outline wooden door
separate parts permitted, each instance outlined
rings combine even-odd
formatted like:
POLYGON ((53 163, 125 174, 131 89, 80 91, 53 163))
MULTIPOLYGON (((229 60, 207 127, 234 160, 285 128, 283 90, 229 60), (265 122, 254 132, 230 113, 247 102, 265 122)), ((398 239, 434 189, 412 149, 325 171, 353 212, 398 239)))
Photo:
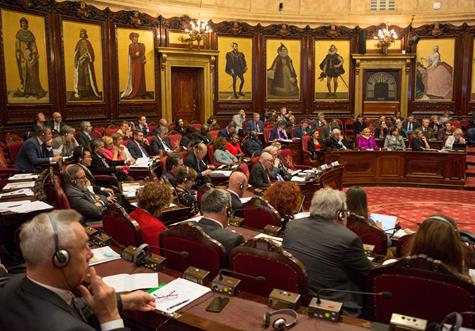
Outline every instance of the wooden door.
POLYGON ((181 67, 172 67, 172 110, 173 122, 179 118, 182 118, 185 122, 189 123, 192 121, 198 121, 203 122, 202 113, 202 105, 203 85, 202 81, 203 75, 203 68, 181 67))

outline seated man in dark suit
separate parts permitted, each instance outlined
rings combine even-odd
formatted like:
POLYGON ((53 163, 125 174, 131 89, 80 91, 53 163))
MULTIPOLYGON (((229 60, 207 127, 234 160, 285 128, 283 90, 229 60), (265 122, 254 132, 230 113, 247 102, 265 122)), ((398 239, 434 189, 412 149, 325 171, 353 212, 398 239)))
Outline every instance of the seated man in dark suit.
POLYGON ((167 137, 168 133, 168 128, 163 126, 158 126, 156 129, 156 134, 153 139, 150 145, 152 154, 155 155, 159 155, 161 156, 166 155, 170 153, 173 153, 173 149, 167 137))
POLYGON ((88 236, 83 226, 79 223, 80 215, 74 210, 56 210, 47 214, 43 213, 36 216, 30 221, 22 226, 20 234, 20 247, 26 263, 26 274, 19 274, 9 279, 0 296, 0 330, 13 330, 18 331, 41 330, 55 331, 70 330, 127 330, 119 314, 121 307, 125 310, 151 311, 155 309, 154 297, 142 291, 137 291, 119 295, 98 276, 94 268, 88 266, 88 261, 92 258, 93 254, 88 244, 88 236), (81 285, 87 274, 90 274, 90 288, 81 285), (75 297, 72 291, 78 291, 82 297, 75 297))
POLYGON ((232 209, 233 213, 237 213, 242 215, 243 205, 240 199, 242 197, 248 186, 248 180, 245 174, 241 172, 235 171, 237 172, 233 172, 229 178, 228 188, 227 190, 231 196, 231 201, 232 209))
POLYGON ((144 137, 146 137, 150 134, 151 134, 147 120, 146 116, 140 116, 137 124, 136 129, 142 131, 144 135, 144 137))
POLYGON ((80 128, 81 128, 80 132, 77 134, 76 139, 78 143, 82 146, 86 148, 91 149, 91 145, 90 145, 93 139, 94 139, 91 134, 93 128, 90 122, 88 121, 82 121, 80 124, 80 128))
POLYGON ((52 120, 47 123, 47 126, 51 127, 53 133, 58 134, 62 133, 61 132, 61 131, 66 124, 62 121, 62 117, 61 113, 57 112, 53 112, 52 116, 52 120))
POLYGON ((288 136, 286 130, 286 122, 281 120, 281 121, 278 122, 276 126, 270 133, 269 141, 284 139, 288 139, 288 136))
POLYGON ((166 172, 162 175, 162 179, 164 177, 175 189, 177 185, 176 172, 178 168, 178 167, 183 166, 183 159, 180 158, 178 153, 176 153, 167 156, 166 165, 166 172))
POLYGON ((326 149, 335 149, 340 150, 340 149, 344 150, 351 149, 351 147, 349 143, 342 135, 340 130, 336 128, 332 131, 331 137, 326 141, 325 145, 326 149))
POLYGON ((64 189, 70 203, 70 207, 80 213, 82 217, 83 223, 102 221, 102 213, 108 204, 114 202, 113 196, 108 197, 91 192, 88 188, 91 184, 87 178, 84 170, 78 165, 72 164, 67 166, 64 175, 64 182, 65 184, 64 189))
POLYGON ((91 142, 92 154, 92 160, 91 165, 89 168, 93 175, 110 175, 115 174, 120 181, 125 180, 127 177, 124 171, 127 165, 134 163, 130 160, 112 160, 105 158, 103 154, 104 150, 104 144, 101 139, 96 139, 91 142))
POLYGON ((149 143, 147 139, 143 137, 145 136, 141 130, 134 130, 133 133, 133 139, 128 142, 127 147, 131 155, 134 159, 137 159, 150 156, 150 152, 149 143))
POLYGON ((419 126, 417 120, 415 120, 413 115, 411 114, 410 114, 403 123, 403 125, 402 129, 406 134, 408 137, 410 134, 410 133, 417 129, 419 126))
POLYGON ((32 172, 38 169, 42 165, 48 165, 63 158, 60 156, 53 156, 53 150, 51 145, 52 141, 52 133, 50 127, 46 127, 42 128, 38 128, 36 134, 32 137, 26 140, 22 145, 16 157, 14 165, 19 170, 27 172, 32 172))
POLYGON ((244 242, 244 238, 240 235, 232 231, 226 230, 231 212, 231 198, 229 193, 221 189, 211 189, 204 194, 201 201, 201 209, 203 216, 199 221, 198 224, 202 229, 205 232, 212 238, 220 242, 224 247, 227 253, 228 253, 235 247, 244 242))
POLYGON ((219 136, 222 137, 226 138, 229 141, 236 131, 236 125, 232 120, 228 125, 228 126, 223 129, 219 132, 219 136))
POLYGON ((365 255, 361 239, 353 232, 346 227, 346 218, 341 219, 339 213, 346 206, 346 198, 345 193, 329 188, 324 188, 316 192, 313 197, 310 208, 310 216, 287 224, 282 247, 302 261, 307 271, 309 283, 309 292, 310 296, 316 296, 320 289, 322 298, 343 302, 343 312, 349 315, 360 315, 363 301, 361 295, 336 292, 325 292, 325 289, 336 289, 356 291, 363 291, 364 279, 372 268, 372 264, 365 255))
POLYGON ((437 137, 437 133, 434 133, 433 129, 430 126, 430 119, 428 118, 423 118, 421 123, 422 123, 421 127, 419 129, 421 130, 428 140, 435 140, 437 137))
POLYGON ((268 170, 273 166, 274 160, 273 156, 267 152, 263 152, 260 156, 259 161, 254 164, 251 170, 249 177, 249 184, 257 188, 262 189, 268 188, 271 185, 268 170))
POLYGON ((253 119, 249 120, 247 123, 246 131, 247 133, 254 132, 259 133, 263 133, 264 128, 264 124, 260 119, 260 114, 258 113, 253 113, 253 119))
POLYGON ((307 120, 304 120, 301 122, 301 126, 295 128, 293 138, 300 138, 300 139, 305 135, 306 135, 310 134, 311 130, 309 126, 309 124, 307 120))
POLYGON ((207 147, 204 143, 200 143, 193 147, 192 149, 185 157, 183 161, 184 165, 185 165, 193 169, 197 172, 196 185, 200 186, 206 183, 210 182, 209 176, 212 171, 211 169, 208 169, 208 166, 203 160, 207 154, 207 147))

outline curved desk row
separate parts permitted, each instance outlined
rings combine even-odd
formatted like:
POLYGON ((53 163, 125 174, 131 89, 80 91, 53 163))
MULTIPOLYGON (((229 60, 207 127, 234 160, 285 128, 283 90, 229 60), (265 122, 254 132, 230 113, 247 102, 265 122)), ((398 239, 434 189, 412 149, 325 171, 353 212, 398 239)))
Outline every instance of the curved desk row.
POLYGON ((444 153, 433 151, 425 151, 421 152, 409 151, 365 151, 347 150, 345 151, 329 151, 324 153, 324 162, 328 164, 334 161, 339 161, 340 164, 344 165, 343 180, 343 185, 360 184, 405 184, 428 185, 442 185, 452 187, 463 187, 465 180, 465 166, 466 152, 454 152, 444 153))

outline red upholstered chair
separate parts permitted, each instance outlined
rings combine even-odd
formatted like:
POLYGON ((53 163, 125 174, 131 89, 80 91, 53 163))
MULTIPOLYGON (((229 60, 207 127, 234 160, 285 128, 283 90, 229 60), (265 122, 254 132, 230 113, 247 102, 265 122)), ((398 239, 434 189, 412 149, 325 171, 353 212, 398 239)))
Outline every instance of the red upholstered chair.
POLYGON ((304 135, 302 138, 302 147, 304 158, 304 164, 306 165, 313 166, 317 166, 318 164, 318 160, 316 160, 312 159, 312 155, 310 151, 308 149, 308 143, 311 138, 311 136, 309 135, 304 135))
POLYGON ((114 125, 110 125, 106 128, 105 129, 105 135, 110 136, 111 136, 118 131, 119 128, 114 125))
POLYGON ((190 126, 198 130, 201 130, 202 124, 198 122, 193 122, 195 123, 191 123, 190 126))
POLYGON ((108 205, 102 214, 103 230, 114 239, 114 241, 120 245, 127 246, 131 245, 137 247, 142 244, 142 240, 140 232, 139 224, 127 214, 127 212, 119 205, 117 203, 108 205))
POLYGON ((351 118, 347 119, 346 119, 344 123, 344 129, 345 135, 351 137, 353 136, 355 132, 354 130, 355 120, 351 118))
POLYGON ((8 162, 5 157, 5 156, 4 152, 2 148, 0 148, 0 188, 2 188, 7 184, 8 180, 9 177, 19 172, 16 168, 9 167, 8 162))
POLYGON ((206 192, 214 187, 212 184, 208 183, 205 184, 200 186, 197 191, 197 200, 198 208, 201 209, 201 201, 203 196, 206 192))
POLYGON ((261 276, 265 278, 265 281, 259 281, 244 277, 241 279, 240 288, 244 291, 262 296, 267 297, 274 288, 301 294, 305 297, 307 296, 308 280, 305 268, 302 262, 285 250, 268 239, 261 238, 249 240, 244 244, 233 249, 231 253, 231 264, 234 271, 257 277, 261 276))
POLYGON ((266 122, 265 120, 264 127, 265 128, 273 128, 275 126, 275 122, 271 120, 267 120, 266 122))
POLYGON ((214 140, 218 137, 219 133, 220 130, 216 129, 214 130, 210 130, 208 133, 211 139, 214 140))
POLYGON ((13 163, 16 159, 16 156, 18 153, 23 143, 23 141, 21 138, 20 140, 16 139, 8 139, 6 142, 10 156, 10 157, 13 163))
POLYGON ((295 164, 294 160, 293 159, 292 150, 288 148, 284 148, 286 149, 281 149, 279 153, 281 157, 284 161, 284 165, 288 168, 293 170, 298 169, 311 169, 311 167, 307 165, 301 165, 295 164))
POLYGON ((374 245, 374 249, 373 251, 375 254, 386 255, 387 251, 387 237, 386 233, 382 230, 372 226, 360 219, 359 219, 352 215, 349 215, 348 220, 347 227, 359 236, 364 244, 374 245))
POLYGON ((226 266, 226 254, 223 245, 209 236, 194 222, 184 222, 171 227, 166 231, 160 233, 160 247, 166 249, 181 252, 187 252, 189 256, 183 256, 179 254, 163 251, 161 255, 167 258, 167 266, 175 270, 182 272, 187 268, 191 266, 210 271, 210 278, 212 279, 218 274, 220 269, 226 266))
POLYGON ((462 121, 453 119, 449 121, 455 129, 460 128, 461 128, 461 122, 462 121))
POLYGON ((180 134, 170 134, 168 137, 170 143, 173 149, 178 150, 179 148, 182 137, 180 134))
MULTIPOLYGON (((444 264, 439 261, 428 258, 422 255, 403 258, 393 264, 373 269, 368 276, 369 282, 369 292, 376 292, 387 291, 393 294, 390 299, 385 299, 380 296, 371 298, 370 313, 370 319, 379 322, 388 323, 393 312, 425 319, 431 322, 441 322, 448 313, 455 312, 475 311, 475 286, 467 281, 452 273, 444 264)), ((464 315, 464 326, 475 328, 475 320, 473 315, 464 315)))
POLYGON ((273 129, 273 127, 265 127, 264 130, 264 139, 267 144, 269 143, 270 134, 273 129))
POLYGON ((155 136, 154 135, 150 135, 145 138, 147 139, 149 143, 153 143, 152 142, 155 136))
POLYGON ((64 191, 62 187, 60 178, 58 176, 54 176, 54 184, 55 200, 53 203, 55 208, 58 209, 70 209, 70 205, 67 196, 64 191))
POLYGON ((164 155, 166 156, 162 156, 160 159, 161 164, 162 174, 165 174, 166 172, 166 161, 168 157, 169 156, 164 155))
POLYGON ((93 132, 92 130, 91 135, 95 138, 102 138, 105 134, 105 128, 103 127, 94 127, 93 132))
POLYGON ((273 225, 280 226, 281 222, 281 217, 279 213, 265 200, 261 197, 253 197, 249 202, 244 205, 243 217, 244 215, 243 225, 249 227, 257 229, 263 229, 267 224, 273 225))
POLYGON ((216 162, 214 156, 215 151, 214 144, 212 143, 208 145, 208 154, 209 164, 216 164, 216 162))
POLYGON ((319 176, 320 186, 323 187, 329 186, 330 187, 337 190, 342 190, 343 186, 342 183, 343 183, 342 179, 344 168, 344 166, 340 165, 336 166, 333 166, 330 168, 323 171, 319 176))
POLYGON ((411 244, 415 234, 409 234, 411 235, 406 235, 396 240, 393 239, 392 242, 393 246, 395 246, 397 250, 396 255, 397 257, 401 257, 409 255, 410 251, 411 244))

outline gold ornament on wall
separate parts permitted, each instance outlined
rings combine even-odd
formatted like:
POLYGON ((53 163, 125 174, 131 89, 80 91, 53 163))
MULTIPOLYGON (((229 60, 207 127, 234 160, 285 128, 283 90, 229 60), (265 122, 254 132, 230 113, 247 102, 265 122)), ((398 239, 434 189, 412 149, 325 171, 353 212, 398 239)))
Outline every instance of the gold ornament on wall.
POLYGON ((382 54, 387 54, 389 46, 393 43, 398 39, 397 33, 393 29, 389 30, 388 24, 386 23, 384 28, 379 29, 374 37, 375 40, 378 40, 377 46, 379 50, 380 50, 382 54))
POLYGON ((197 42, 199 50, 201 47, 201 43, 203 40, 203 45, 209 34, 213 30, 209 27, 208 22, 197 20, 196 21, 190 20, 191 29, 184 29, 188 36, 179 36, 179 40, 184 43, 188 43, 190 49, 192 48, 193 42, 197 42))

